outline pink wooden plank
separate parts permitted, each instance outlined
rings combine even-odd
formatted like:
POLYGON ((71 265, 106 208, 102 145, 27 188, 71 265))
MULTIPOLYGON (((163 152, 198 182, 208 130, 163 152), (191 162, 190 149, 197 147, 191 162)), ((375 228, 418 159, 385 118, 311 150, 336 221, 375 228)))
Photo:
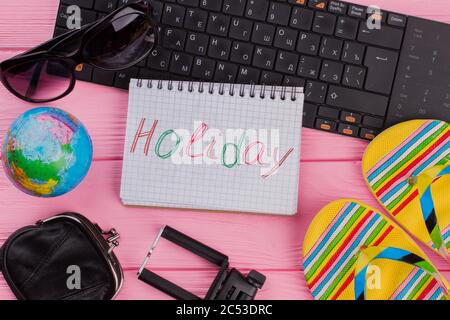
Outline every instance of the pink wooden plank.
MULTIPOLYGON (((266 271, 267 280, 265 285, 261 291, 257 294, 257 300, 311 300, 312 296, 306 284, 303 274, 299 271, 266 271)), ((204 297, 215 274, 213 271, 194 270, 181 272, 177 271, 158 270, 157 272, 162 276, 185 288, 200 297, 204 297)), ((135 300, 154 300, 156 299, 167 300, 171 298, 155 289, 138 280, 134 269, 125 272, 125 279, 124 286, 116 299, 135 300)), ((14 299, 14 297, 0 274, 0 300, 9 300, 14 299)), ((450 278, 450 272, 446 270, 443 274, 446 278, 450 278)))
MULTIPOLYGON (((94 139, 96 161, 86 181, 72 193, 58 199, 34 199, 15 190, 0 174, 0 204, 4 209, 0 218, 0 243, 14 230, 46 216, 68 210, 81 211, 102 225, 118 227, 122 234, 122 241, 117 253, 126 271, 126 284, 119 298, 126 299, 165 298, 161 294, 138 282, 133 274, 140 263, 149 243, 161 225, 170 224, 230 255, 234 265, 240 268, 259 268, 269 276, 269 282, 259 297, 267 299, 284 298, 310 298, 301 273, 300 255, 302 239, 308 224, 318 210, 328 202, 341 197, 355 197, 377 207, 377 203, 368 192, 361 177, 357 160, 361 158, 366 143, 351 139, 304 129, 301 193, 299 207, 301 214, 292 218, 268 217, 240 214, 210 213, 181 210, 142 208, 126 208, 121 205, 118 196, 121 162, 104 160, 121 159, 126 107, 126 93, 118 90, 80 82, 72 95, 52 105, 65 109, 79 117, 87 126, 94 139)), ((18 0, 2 3, 0 14, 0 61, 48 39, 52 34, 58 0, 18 0)), ((200 260, 185 256, 183 251, 172 248, 166 243, 161 243, 161 255, 151 262, 170 278, 199 294, 204 294, 208 285, 200 274, 212 277, 212 272, 200 260), (179 276, 178 270, 183 270, 183 275, 179 276)), ((447 0, 433 0, 433 6, 424 4, 423 0, 378 0, 377 4, 382 8, 450 23, 450 8, 447 0)), ((13 119, 32 106, 13 97, 0 85, 0 139, 13 119)), ((0 276, 0 299, 13 298, 0 276)), ((449 270, 448 264, 438 257, 432 255, 434 263, 442 270, 449 270)), ((372 4, 371 0, 355 0, 354 3, 372 4)), ((445 275, 449 280, 450 272, 446 271, 445 275)))
MULTIPOLYGON (((300 271, 288 271, 278 272, 270 271, 264 273, 267 277, 267 281, 264 287, 259 293, 257 297, 258 300, 300 300, 313 299, 306 285, 303 275, 300 271)), ((170 271, 160 270, 156 272, 183 287, 200 297, 204 297, 215 275, 213 271, 203 270, 177 271, 170 271)), ((168 300, 172 298, 138 280, 136 274, 136 270, 125 271, 125 280, 124 285, 117 298, 121 300, 156 300, 154 299, 168 300)), ((0 300, 13 300, 14 297, 0 274, 0 300)))
MULTIPOLYGON (((360 164, 348 162, 310 162, 302 163, 299 208, 300 214, 294 217, 283 217, 228 213, 216 213, 185 210, 147 208, 132 208, 122 206, 119 199, 121 161, 96 161, 87 178, 80 187, 67 195, 54 199, 37 199, 24 194, 12 187, 3 175, 0 177, 1 207, 6 208, 2 212, 0 228, 0 239, 4 240, 15 229, 53 214, 68 211, 79 211, 106 228, 112 226, 118 229, 122 236, 122 241, 117 253, 124 267, 137 269, 149 245, 161 226, 167 224, 179 229, 229 255, 233 264, 241 268, 253 268, 287 270, 301 269, 301 247, 306 228, 311 220, 320 209, 329 202, 343 197, 356 198, 376 207, 377 203, 370 194, 360 173, 360 164)), ((195 268, 199 266, 197 260, 186 259, 178 248, 173 248, 165 255, 155 262, 156 266, 163 268, 195 268)), ((449 265, 439 258, 435 261, 439 268, 447 270, 449 265)))

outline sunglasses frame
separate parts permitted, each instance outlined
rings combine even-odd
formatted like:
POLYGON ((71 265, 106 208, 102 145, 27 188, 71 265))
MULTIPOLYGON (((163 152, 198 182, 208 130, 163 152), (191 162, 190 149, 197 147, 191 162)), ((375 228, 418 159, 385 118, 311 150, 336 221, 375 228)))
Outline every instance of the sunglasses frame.
POLYGON ((80 64, 85 64, 100 69, 108 71, 117 71, 129 68, 137 64, 147 57, 154 48, 158 40, 158 23, 151 17, 153 9, 147 1, 142 0, 127 4, 113 11, 101 19, 77 29, 71 30, 40 45, 28 51, 11 58, 0 63, 0 82, 13 94, 17 97, 28 102, 37 103, 42 103, 51 102, 62 98, 71 93, 75 86, 76 80, 75 68, 80 64), (136 10, 117 18, 122 18, 129 14, 144 16, 153 27, 154 31, 153 35, 155 39, 154 44, 142 57, 124 66, 116 68, 106 68, 102 66, 97 66, 84 56, 84 50, 87 44, 99 34, 111 22, 115 21, 114 17, 119 13, 128 8, 136 10), (57 97, 49 99, 42 99, 36 100, 22 95, 13 89, 6 78, 5 73, 11 68, 27 63, 46 61, 60 61, 68 65, 71 69, 71 82, 66 91, 57 97), (77 40, 80 44, 77 50, 71 53, 65 53, 57 50, 58 46, 62 48, 71 40, 77 40))

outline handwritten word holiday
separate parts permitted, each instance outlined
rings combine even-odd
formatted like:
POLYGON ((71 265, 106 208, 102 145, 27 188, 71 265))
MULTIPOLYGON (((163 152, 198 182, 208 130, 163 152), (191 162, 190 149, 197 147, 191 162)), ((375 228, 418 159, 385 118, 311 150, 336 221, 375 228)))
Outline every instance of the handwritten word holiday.
POLYGON ((147 156, 155 156, 163 160, 170 160, 175 164, 180 165, 205 164, 209 165, 214 164, 230 169, 243 165, 248 166, 259 166, 261 170, 261 178, 267 178, 276 173, 290 157, 294 150, 294 146, 280 150, 280 137, 278 129, 227 129, 223 132, 214 128, 210 128, 208 124, 202 121, 194 121, 194 130, 190 131, 186 129, 166 129, 158 130, 162 124, 155 118, 152 123, 145 118, 141 118, 133 139, 130 150, 131 154, 143 154, 147 156), (155 132, 161 132, 160 136, 155 137, 155 132), (143 129, 149 127, 148 132, 143 129))

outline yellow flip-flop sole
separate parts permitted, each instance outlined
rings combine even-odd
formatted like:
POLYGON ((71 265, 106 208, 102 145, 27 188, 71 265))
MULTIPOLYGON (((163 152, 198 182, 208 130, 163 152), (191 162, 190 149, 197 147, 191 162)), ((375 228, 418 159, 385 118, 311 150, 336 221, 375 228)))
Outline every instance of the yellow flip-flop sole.
POLYGON ((362 169, 366 182, 373 194, 387 211, 391 214, 393 218, 413 235, 447 259, 450 248, 450 175, 442 176, 431 184, 431 193, 434 204, 434 216, 428 218, 429 222, 425 222, 427 215, 423 213, 421 202, 421 194, 418 186, 414 182, 420 176, 437 167, 441 168, 450 165, 450 126, 447 122, 435 120, 412 120, 394 126, 383 132, 370 143, 363 157, 362 164, 362 169), (436 248, 435 240, 433 244, 430 228, 436 219, 435 227, 442 243, 441 248, 436 248))
MULTIPOLYGON (((331 202, 317 214, 308 229, 304 239, 303 248, 303 262, 306 281, 315 299, 330 300, 351 300, 356 299, 355 278, 358 274, 357 266, 361 261, 361 253, 368 249, 395 248, 408 252, 432 266, 425 254, 404 231, 387 217, 359 201, 348 199, 331 202)), ((381 258, 371 262, 366 274, 365 295, 366 299, 428 299, 432 300, 445 299, 448 294, 446 280, 435 270, 434 276, 415 266, 405 263, 381 258)))

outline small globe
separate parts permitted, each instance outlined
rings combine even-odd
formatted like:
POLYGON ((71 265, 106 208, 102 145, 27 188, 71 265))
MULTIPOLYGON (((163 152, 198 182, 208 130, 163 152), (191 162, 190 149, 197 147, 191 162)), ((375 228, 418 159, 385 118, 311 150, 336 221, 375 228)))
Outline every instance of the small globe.
POLYGON ((21 115, 11 126, 7 132, 2 150, 2 160, 4 169, 8 177, 16 187, 28 194, 40 197, 55 197, 67 193, 76 187, 86 175, 92 162, 92 142, 85 128, 80 121, 73 116, 59 109, 46 107, 40 107, 28 111, 21 115))

